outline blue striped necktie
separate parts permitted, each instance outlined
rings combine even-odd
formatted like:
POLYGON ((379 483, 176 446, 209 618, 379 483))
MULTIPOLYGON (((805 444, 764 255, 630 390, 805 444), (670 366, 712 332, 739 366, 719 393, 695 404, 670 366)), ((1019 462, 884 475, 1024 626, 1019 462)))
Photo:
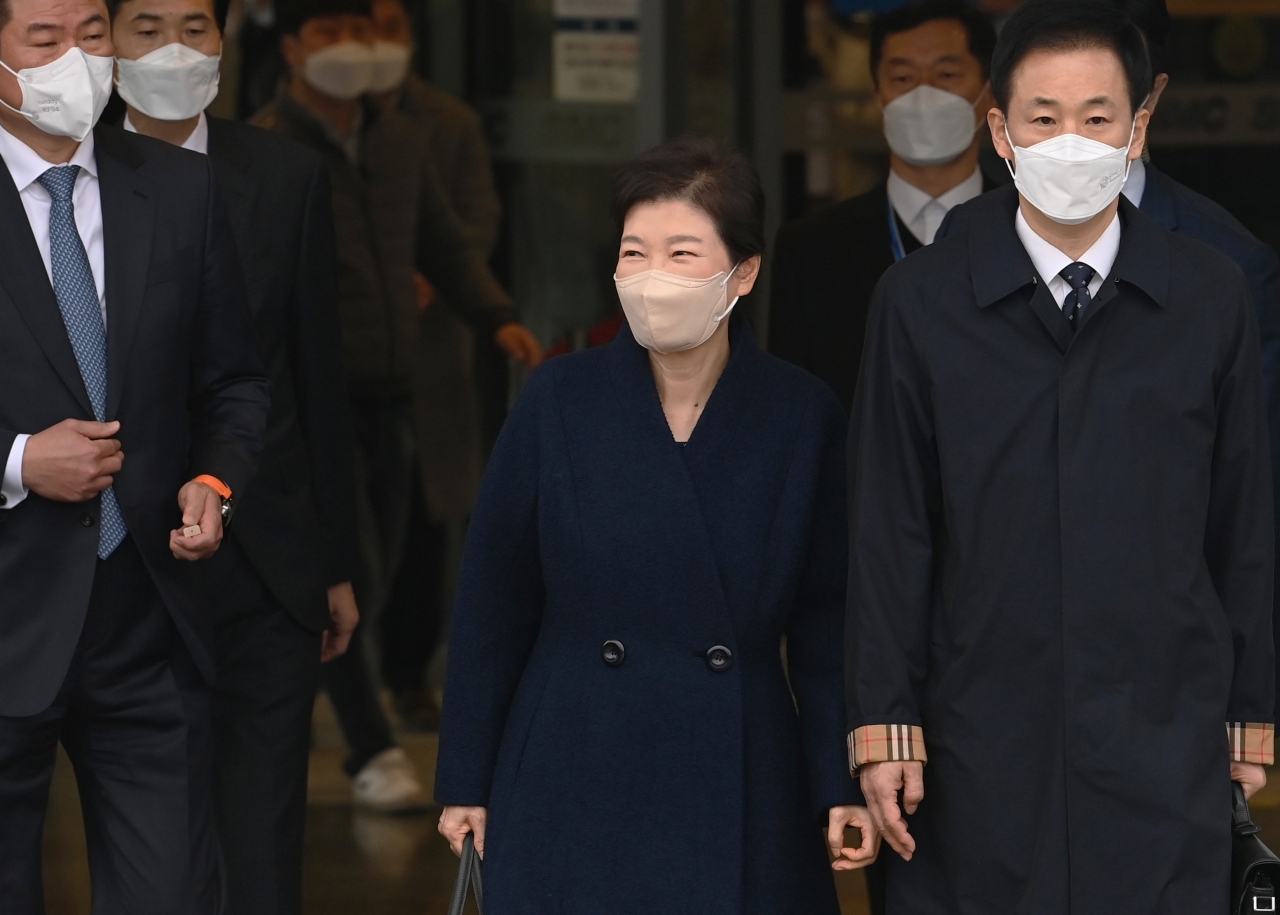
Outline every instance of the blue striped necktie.
MULTIPOLYGON (((50 245, 53 286, 63 320, 97 421, 105 423, 108 385, 106 332, 95 283, 86 252, 76 225, 72 196, 80 167, 72 165, 51 167, 37 179, 51 197, 50 224, 50 245)), ((122 543, 127 531, 112 487, 102 492, 98 557, 105 560, 122 543)))

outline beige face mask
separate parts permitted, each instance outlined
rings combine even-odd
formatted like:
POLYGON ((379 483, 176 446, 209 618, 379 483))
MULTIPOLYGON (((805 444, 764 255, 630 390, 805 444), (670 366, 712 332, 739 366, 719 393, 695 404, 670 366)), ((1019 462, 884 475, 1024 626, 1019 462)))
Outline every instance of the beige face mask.
POLYGON ((634 337, 644 348, 663 354, 693 349, 708 340, 732 311, 738 301, 737 297, 725 307, 728 280, 737 269, 736 265, 728 274, 722 272, 705 279, 685 277, 654 269, 623 278, 614 277, 620 301, 634 337))

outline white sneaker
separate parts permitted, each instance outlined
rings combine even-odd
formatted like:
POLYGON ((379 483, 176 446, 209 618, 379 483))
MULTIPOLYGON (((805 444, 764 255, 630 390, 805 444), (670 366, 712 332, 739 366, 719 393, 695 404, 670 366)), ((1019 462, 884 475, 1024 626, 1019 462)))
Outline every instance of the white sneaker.
POLYGON ((403 749, 399 747, 393 747, 377 755, 359 771, 353 781, 354 802, 358 807, 381 813, 401 813, 421 811, 427 809, 427 799, 414 766, 403 749))

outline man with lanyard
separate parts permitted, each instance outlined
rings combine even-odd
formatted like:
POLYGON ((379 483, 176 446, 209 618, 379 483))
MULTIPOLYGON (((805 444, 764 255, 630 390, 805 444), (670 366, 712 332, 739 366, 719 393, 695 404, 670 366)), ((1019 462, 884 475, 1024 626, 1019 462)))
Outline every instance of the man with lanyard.
POLYGON ((949 210, 993 187, 978 168, 981 137, 977 127, 991 102, 986 80, 996 35, 988 19, 961 0, 919 0, 877 19, 871 35, 871 65, 877 104, 883 110, 891 171, 886 184, 783 227, 777 234, 772 282, 769 351, 814 373, 832 387, 848 410, 852 402, 869 303, 873 289, 886 268, 931 241, 949 210))

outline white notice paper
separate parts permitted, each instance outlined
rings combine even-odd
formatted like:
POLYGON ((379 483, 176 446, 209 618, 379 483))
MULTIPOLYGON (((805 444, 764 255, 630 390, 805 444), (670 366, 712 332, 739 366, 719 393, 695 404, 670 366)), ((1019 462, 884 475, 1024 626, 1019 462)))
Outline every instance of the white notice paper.
POLYGON ((639 78, 639 37, 635 32, 559 31, 554 34, 554 97, 559 101, 610 103, 630 103, 636 100, 639 78))
POLYGON ((555 0, 554 15, 558 18, 616 19, 634 19, 639 17, 640 0, 555 0))

